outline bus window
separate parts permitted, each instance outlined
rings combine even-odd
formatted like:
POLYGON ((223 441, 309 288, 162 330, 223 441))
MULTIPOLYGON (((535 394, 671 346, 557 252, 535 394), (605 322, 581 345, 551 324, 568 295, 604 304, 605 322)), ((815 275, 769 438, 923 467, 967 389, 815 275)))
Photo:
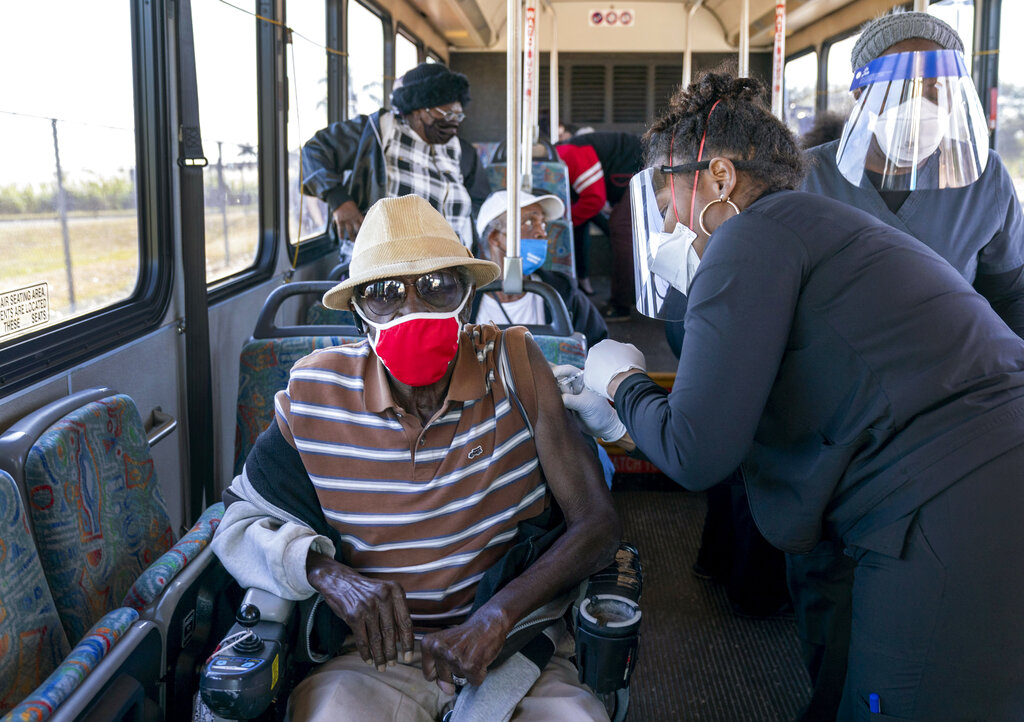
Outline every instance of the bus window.
POLYGON ((371 114, 384 106, 383 89, 384 63, 384 29, 382 19, 359 2, 349 1, 348 8, 347 47, 349 53, 347 62, 349 95, 348 104, 349 117, 364 114, 371 114))
POLYGON ((416 44, 401 32, 396 35, 395 41, 396 67, 395 72, 396 78, 400 78, 409 70, 415 67, 418 63, 418 49, 416 44))
POLYGON ((258 174, 257 63, 255 23, 261 22, 248 13, 222 3, 195 3, 192 7, 200 118, 204 154, 210 162, 204 170, 206 265, 207 282, 212 283, 253 266, 259 250, 258 174))
MULTIPOLYGON (((939 0, 928 7, 928 13, 946 22, 957 31, 964 45, 964 55, 968 70, 973 72, 974 4, 973 0, 939 0)), ((1012 3, 1003 3, 1004 6, 1012 3)))
POLYGON ((998 121, 996 137, 996 148, 1013 180, 1017 191, 1018 198, 1024 199, 1024 50, 1016 36, 1016 30, 1024 25, 1024 4, 1005 2, 1001 5, 998 86, 998 121))
POLYGON ((810 129, 814 121, 818 57, 817 52, 811 51, 786 62, 784 69, 784 120, 793 133, 800 136, 810 129))
POLYGON ((0 345, 28 333, 117 304, 132 296, 139 283, 141 251, 137 203, 131 21, 129 4, 112 5, 100 14, 89 3, 60 3, 58 23, 51 4, 19 2, 4 8, 6 32, 0 58, 7 58, 0 123, 0 252, 0 345))
POLYGON ((858 33, 849 37, 830 44, 827 50, 827 101, 826 106, 828 110, 844 116, 848 114, 853 106, 853 98, 850 87, 853 77, 853 70, 851 66, 851 58, 853 47, 861 35, 858 33))
POLYGON ((325 231, 327 222, 327 205, 317 198, 301 194, 300 150, 305 141, 328 124, 327 99, 328 94, 325 7, 323 3, 311 2, 295 2, 288 5, 287 23, 293 30, 289 61, 286 66, 291 94, 288 105, 289 110, 287 124, 288 162, 289 238, 292 242, 321 234, 325 231), (301 219, 301 230, 296 234, 301 219))

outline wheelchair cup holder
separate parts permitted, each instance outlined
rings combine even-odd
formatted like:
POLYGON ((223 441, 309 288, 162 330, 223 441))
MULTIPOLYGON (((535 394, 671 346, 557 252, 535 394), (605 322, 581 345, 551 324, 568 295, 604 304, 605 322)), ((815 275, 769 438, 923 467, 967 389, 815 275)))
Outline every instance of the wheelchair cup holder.
POLYGON ((602 696, 628 687, 629 680, 636 663, 640 634, 641 612, 639 602, 642 590, 642 571, 637 550, 631 545, 623 542, 610 566, 590 577, 585 594, 579 604, 576 622, 576 651, 579 680, 602 696))

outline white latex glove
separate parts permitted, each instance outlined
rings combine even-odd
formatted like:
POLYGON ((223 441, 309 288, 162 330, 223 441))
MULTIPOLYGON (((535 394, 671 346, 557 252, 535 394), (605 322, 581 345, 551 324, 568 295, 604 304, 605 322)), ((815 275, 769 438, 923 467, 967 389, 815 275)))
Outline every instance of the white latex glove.
POLYGON ((579 394, 563 393, 562 398, 566 408, 576 411, 585 431, 590 435, 612 443, 622 438, 628 432, 625 426, 620 420, 612 406, 606 401, 589 389, 584 388, 579 394))
POLYGON ((556 379, 560 391, 564 394, 578 394, 584 389, 583 373, 583 369, 569 364, 553 365, 552 370, 556 379))
POLYGON ((613 377, 620 373, 634 368, 646 372, 646 365, 644 356, 634 345, 620 342, 606 338, 591 348, 586 359, 584 377, 584 382, 587 387, 607 400, 612 400, 608 393, 608 387, 613 377))

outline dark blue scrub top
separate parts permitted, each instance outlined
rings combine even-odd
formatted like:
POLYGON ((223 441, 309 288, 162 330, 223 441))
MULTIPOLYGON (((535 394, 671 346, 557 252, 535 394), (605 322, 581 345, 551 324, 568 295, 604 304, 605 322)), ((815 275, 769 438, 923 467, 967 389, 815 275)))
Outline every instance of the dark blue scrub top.
POLYGON ((976 467, 1024 440, 1024 344, 955 270, 926 245, 859 210, 819 195, 784 190, 764 197, 717 228, 691 285, 677 379, 668 394, 644 375, 633 375, 620 385, 615 400, 618 413, 640 450, 665 473, 689 489, 705 489, 727 476, 742 461, 753 516, 769 542, 789 552, 809 551, 823 535, 872 548, 872 534, 908 517, 920 505, 976 467))
POLYGON ((997 154, 990 150, 985 170, 977 181, 965 187, 912 191, 897 212, 893 213, 867 177, 856 187, 842 176, 836 164, 838 140, 807 150, 808 173, 801 190, 823 195, 862 209, 882 221, 917 238, 945 259, 988 300, 1011 328, 1024 338, 1024 217, 1011 179, 997 154))

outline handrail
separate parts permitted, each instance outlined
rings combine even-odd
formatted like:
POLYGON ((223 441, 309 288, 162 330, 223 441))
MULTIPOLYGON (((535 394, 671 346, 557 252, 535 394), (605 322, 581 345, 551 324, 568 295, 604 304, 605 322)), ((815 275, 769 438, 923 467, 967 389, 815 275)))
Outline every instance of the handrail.
MULTIPOLYGON (((538 335, 568 337, 573 334, 572 322, 565 304, 561 296, 548 284, 530 279, 523 279, 523 291, 537 294, 544 300, 546 307, 551 311, 551 322, 547 324, 514 324, 525 326, 531 333, 538 335)), ((470 319, 475 319, 482 294, 487 293, 501 292, 503 289, 500 281, 495 281, 488 285, 478 289, 474 299, 470 319)))
POLYGON ((330 336, 360 336, 364 335, 353 325, 300 325, 278 326, 275 321, 278 310, 285 300, 294 296, 316 294, 320 297, 338 283, 332 281, 303 281, 288 283, 277 287, 267 297, 258 315, 253 333, 253 339, 267 339, 287 337, 330 336))

